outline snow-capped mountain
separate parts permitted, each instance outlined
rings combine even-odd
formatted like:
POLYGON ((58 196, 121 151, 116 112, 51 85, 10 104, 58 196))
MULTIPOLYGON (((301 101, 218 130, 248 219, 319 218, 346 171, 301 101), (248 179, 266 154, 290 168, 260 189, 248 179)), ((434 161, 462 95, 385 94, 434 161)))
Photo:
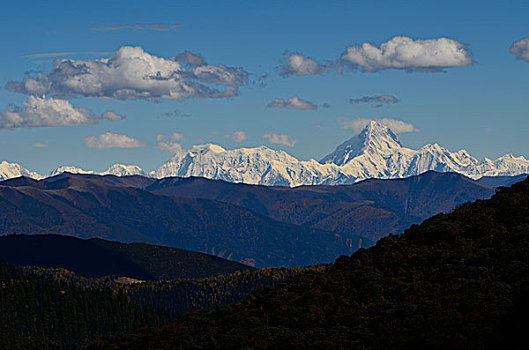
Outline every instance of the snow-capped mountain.
POLYGON ((0 164, 0 181, 3 181, 12 178, 23 176, 30 177, 36 179, 44 178, 36 172, 31 172, 20 165, 16 163, 9 163, 6 161, 2 161, 0 164))
MULTIPOLYGON (((488 159, 478 160, 464 150, 453 152, 436 144, 429 144, 417 150, 403 147, 394 133, 381 123, 372 120, 360 133, 338 146, 335 151, 326 156, 319 162, 315 160, 301 161, 283 151, 273 150, 264 146, 253 148, 246 148, 227 150, 218 145, 210 144, 195 146, 186 151, 180 151, 158 169, 147 173, 135 165, 115 164, 105 171, 97 174, 111 174, 119 176, 134 175, 141 175, 159 178, 174 176, 183 177, 193 176, 252 184, 294 186, 324 184, 330 185, 349 184, 368 178, 398 178, 416 175, 432 170, 440 172, 457 172, 475 179, 485 176, 510 176, 529 173, 529 160, 521 156, 505 155, 495 160, 488 159)), ((2 162, 0 166, 0 180, 20 176, 41 177, 16 164, 2 162)), ((86 174, 96 174, 96 172, 73 167, 61 167, 49 173, 49 177, 64 172, 86 174)))
POLYGON ((146 174, 139 166, 135 165, 125 165, 117 163, 116 163, 106 170, 106 171, 100 174, 104 175, 127 176, 135 175, 139 175, 146 176, 146 174))
POLYGON ((93 171, 89 171, 73 166, 61 166, 53 170, 48 173, 48 177, 50 177, 58 175, 62 173, 66 172, 74 174, 95 174, 95 172, 93 171))
POLYGON ((218 179, 233 182, 242 182, 251 184, 295 186, 302 185, 327 184, 332 185, 353 183, 368 178, 398 178, 416 175, 432 170, 443 172, 457 172, 473 178, 484 176, 513 175, 529 173, 529 161, 523 157, 503 156, 494 161, 486 158, 480 161, 473 157, 465 150, 453 152, 436 144, 425 146, 418 150, 409 149, 401 145, 396 135, 384 125, 373 120, 357 135, 341 144, 331 153, 318 162, 314 160, 301 161, 282 151, 277 151, 264 147, 228 150, 216 145, 195 146, 186 152, 180 152, 151 175, 159 178, 171 176, 187 177, 194 176, 218 179))

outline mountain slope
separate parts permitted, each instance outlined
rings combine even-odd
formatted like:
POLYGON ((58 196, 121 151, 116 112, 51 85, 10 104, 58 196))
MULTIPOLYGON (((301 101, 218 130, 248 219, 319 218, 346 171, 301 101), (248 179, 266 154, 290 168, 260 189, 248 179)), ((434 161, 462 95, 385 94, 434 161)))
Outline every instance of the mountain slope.
POLYGON ((35 172, 32 172, 24 168, 20 165, 15 163, 9 163, 6 161, 2 161, 0 164, 0 181, 3 181, 9 179, 23 176, 38 179, 42 178, 42 176, 35 172))
MULTIPOLYGON (((139 242, 163 245, 211 254, 256 266, 300 266, 329 261, 344 253, 350 253, 357 249, 360 237, 350 234, 341 234, 279 222, 233 205, 205 199, 179 198, 154 194, 138 188, 114 186, 94 178, 67 174, 39 181, 27 180, 25 185, 18 179, 0 183, 0 231, 4 234, 59 234, 85 238, 95 237, 124 242, 139 242), (12 181, 14 186, 8 186, 12 181)), ((365 246, 372 243, 365 239, 361 243, 365 246)))
POLYGON ((466 204, 447 215, 438 215, 410 228, 402 235, 385 237, 370 249, 362 249, 349 257, 343 256, 323 272, 305 272, 275 287, 253 293, 242 303, 209 311, 187 314, 164 328, 147 330, 131 335, 117 336, 105 344, 95 345, 91 349, 170 349, 285 348, 302 349, 311 348, 440 349, 524 348, 529 325, 526 320, 529 309, 527 297, 529 288, 529 179, 499 191, 491 199, 466 204))
POLYGON ((426 218, 441 212, 448 212, 464 202, 479 199, 489 198, 496 190, 459 174, 428 172, 421 175, 402 179, 384 180, 373 179, 346 186, 304 186, 293 188, 260 186, 228 183, 223 181, 198 178, 168 178, 157 180, 145 188, 154 193, 181 197, 210 199, 243 207, 276 220, 346 234, 354 234, 374 241, 390 232, 399 233, 411 224, 420 222, 426 218))
POLYGON ((96 239, 83 240, 74 237, 53 235, 11 235, 0 237, 0 262, 22 266, 30 266, 64 268, 86 277, 100 277, 110 275, 131 277, 136 279, 147 280, 189 278, 201 278, 250 269, 251 267, 209 255, 161 246, 157 246, 137 243, 127 244, 96 239))

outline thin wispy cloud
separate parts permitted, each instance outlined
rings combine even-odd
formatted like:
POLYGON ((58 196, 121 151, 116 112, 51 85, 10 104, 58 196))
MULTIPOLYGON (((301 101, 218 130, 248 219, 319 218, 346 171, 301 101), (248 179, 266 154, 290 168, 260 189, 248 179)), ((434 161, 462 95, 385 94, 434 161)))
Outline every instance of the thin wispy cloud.
POLYGON ((362 96, 364 97, 354 99, 352 98, 348 101, 352 104, 373 104, 373 107, 377 107, 376 108, 380 107, 384 104, 392 104, 399 103, 400 101, 397 97, 390 95, 381 95, 377 96, 362 96))
POLYGON ((45 148, 49 146, 46 144, 37 142, 38 143, 36 143, 33 145, 37 148, 45 148))
POLYGON ((22 57, 35 58, 39 58, 60 57, 64 57, 77 55, 96 56, 112 55, 116 52, 110 51, 69 51, 67 52, 57 52, 37 53, 33 54, 25 55, 22 57))
POLYGON ((150 24, 140 24, 137 23, 133 24, 128 24, 112 25, 97 27, 92 28, 93 31, 104 32, 132 29, 135 30, 140 30, 163 31, 172 31, 183 26, 180 24, 166 24, 162 23, 150 24))

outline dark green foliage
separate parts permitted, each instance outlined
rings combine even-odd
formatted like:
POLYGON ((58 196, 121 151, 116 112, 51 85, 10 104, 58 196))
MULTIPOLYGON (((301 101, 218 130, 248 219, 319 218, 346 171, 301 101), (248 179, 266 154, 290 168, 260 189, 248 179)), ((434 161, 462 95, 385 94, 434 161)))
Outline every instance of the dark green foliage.
POLYGON ((99 338, 104 338, 115 333, 131 331, 139 327, 153 326, 161 323, 161 318, 149 308, 141 307, 124 295, 108 287, 95 288, 82 288, 66 281, 64 278, 60 280, 31 271, 0 264, 0 349, 77 349, 99 338))
POLYGON ((274 287, 253 293, 242 303, 184 315, 175 322, 163 328, 150 328, 134 334, 117 336, 107 343, 91 346, 97 349, 173 349, 191 348, 212 349, 266 349, 289 348, 328 349, 355 348, 446 348, 451 349, 512 348, 521 347, 529 330, 529 304, 527 296, 529 292, 529 179, 510 188, 504 188, 491 199, 466 204, 447 215, 438 215, 410 228, 402 236, 386 236, 370 249, 361 249, 350 257, 342 256, 331 266, 323 271, 308 271, 274 287))
POLYGON ((124 276, 145 280, 188 278, 202 278, 254 268, 245 265, 210 255, 168 247, 136 243, 126 243, 112 242, 100 239, 85 240, 73 237, 54 235, 8 235, 0 238, 0 258, 1 262, 22 266, 32 266, 62 268, 78 273, 86 277, 100 277, 109 275, 124 276))

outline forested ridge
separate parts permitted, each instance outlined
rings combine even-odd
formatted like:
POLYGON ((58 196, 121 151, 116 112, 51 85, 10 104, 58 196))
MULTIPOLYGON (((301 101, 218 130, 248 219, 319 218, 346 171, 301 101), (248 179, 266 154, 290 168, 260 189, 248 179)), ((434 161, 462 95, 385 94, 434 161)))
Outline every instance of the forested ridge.
POLYGON ((529 179, 508 188, 502 188, 492 199, 466 203, 450 214, 440 214, 411 227, 399 236, 390 235, 382 239, 372 248, 360 250, 350 257, 342 256, 333 265, 321 271, 304 272, 275 287, 254 292, 241 303, 187 314, 165 327, 145 329, 137 333, 115 336, 108 342, 91 345, 90 349, 243 349, 307 348, 321 349, 354 348, 521 348, 528 330, 529 296, 529 179))

